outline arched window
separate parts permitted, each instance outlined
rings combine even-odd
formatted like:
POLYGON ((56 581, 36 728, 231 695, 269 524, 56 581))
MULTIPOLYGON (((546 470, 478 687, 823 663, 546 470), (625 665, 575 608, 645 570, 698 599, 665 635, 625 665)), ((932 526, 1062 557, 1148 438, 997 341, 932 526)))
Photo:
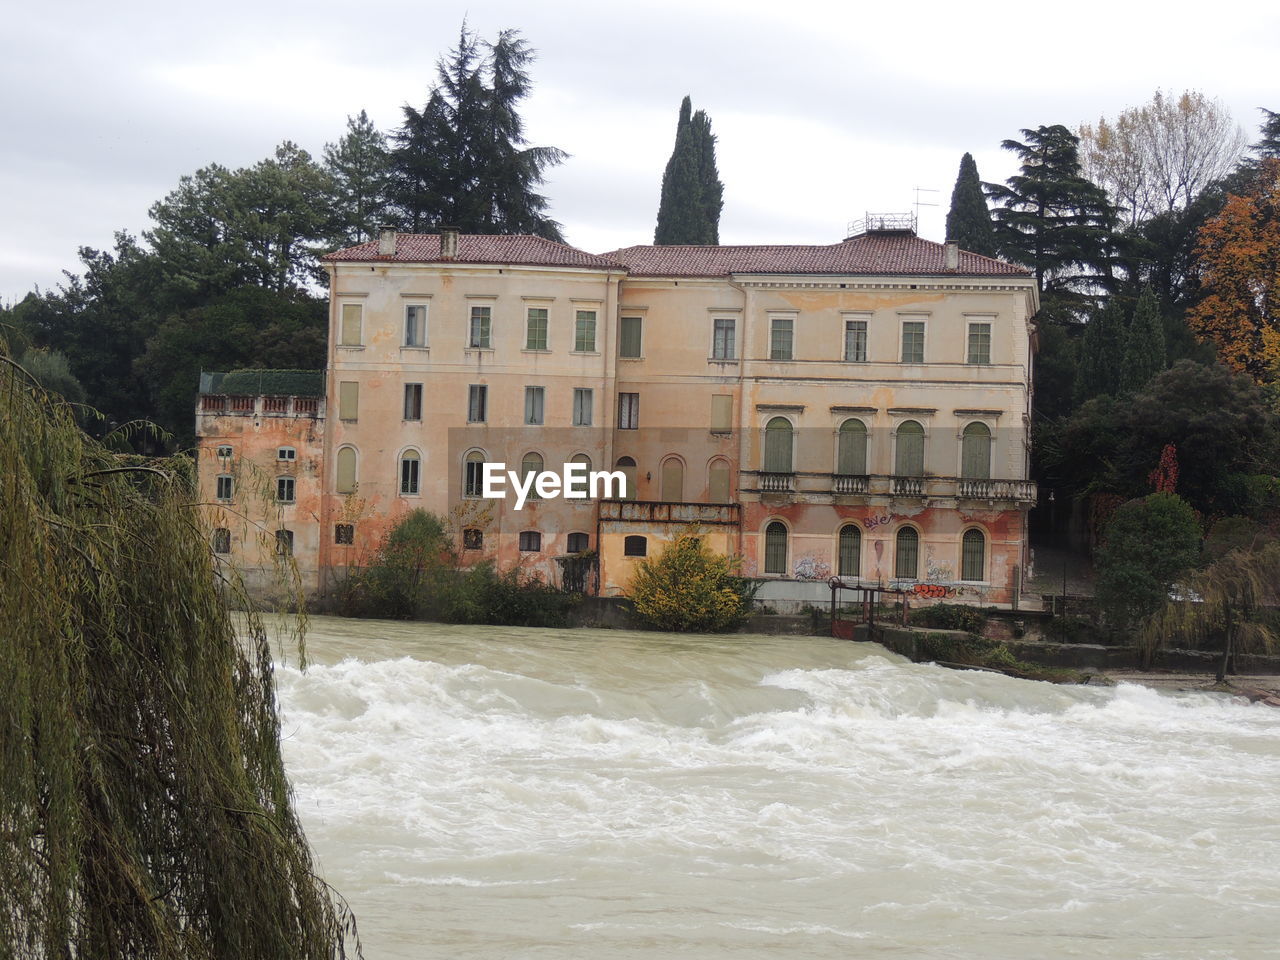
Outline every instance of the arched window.
POLYGON ((683 489, 684 467, 683 463, 678 457, 670 457, 662 462, 661 475, 660 499, 664 501, 679 502, 683 500, 683 489))
POLYGON ((991 430, 984 422, 970 422, 962 431, 962 453, 961 476, 967 479, 990 479, 991 430))
MULTIPOLYGON (((573 488, 576 493, 581 493, 590 499, 592 495, 590 477, 592 465, 589 455, 583 454, 577 454, 570 458, 569 463, 582 464, 584 468, 581 478, 573 481, 573 488)), ((567 496, 567 488, 561 495, 567 496)))
POLYGON ((963 533, 962 546, 961 579, 965 581, 985 581, 985 537, 981 530, 971 528, 963 533))
POLYGON ((339 448, 336 459, 336 492, 343 494, 355 493, 357 486, 357 455, 354 448, 348 446, 339 448))
POLYGON ((898 531, 896 539, 895 577, 899 579, 918 579, 919 536, 917 531, 911 527, 903 527, 898 531))
POLYGON ((643 557, 647 556, 647 538, 639 535, 631 535, 624 538, 624 556, 631 557, 643 557))
POLYGON ((624 455, 616 461, 615 470, 622 472, 625 479, 625 487, 621 499, 635 500, 638 494, 636 461, 632 458, 624 455))
POLYGON ((730 469, 728 461, 721 459, 714 459, 709 463, 708 476, 708 495, 711 503, 731 503, 730 486, 730 469))
POLYGON ((861 420, 852 418, 844 421, 840 426, 838 436, 837 467, 836 473, 845 476, 861 476, 867 474, 867 428, 861 420))
MULTIPOLYGON (((524 455, 521 467, 522 484, 527 483, 530 476, 536 476, 543 471, 544 465, 543 457, 538 452, 530 451, 524 455)), ((528 500, 538 499, 535 486, 529 486, 528 500)))
POLYGON ((567 553, 573 554, 586 552, 589 548, 589 534, 582 532, 576 532, 568 534, 566 549, 567 553))
POLYGON ((908 420, 900 424, 897 429, 897 440, 895 456, 895 475, 903 477, 920 477, 924 475, 924 429, 918 421, 908 420))
POLYGON ((418 452, 411 449, 402 454, 400 461, 400 485, 399 490, 401 495, 418 495, 420 490, 420 458, 418 452))
POLYGON ((776 574, 785 575, 787 571, 787 546, 788 532, 785 524, 779 521, 773 521, 767 525, 765 532, 765 542, 764 573, 769 574, 776 574))
POLYGON ((483 488, 483 464, 485 460, 484 452, 477 450, 472 450, 465 455, 464 462, 464 498, 478 498, 482 496, 483 488))
POLYGON ((858 577, 860 573, 861 530, 856 524, 850 523, 840 527, 838 542, 838 559, 837 572, 839 576, 858 577))
POLYGON ((793 429, 791 422, 784 417, 774 417, 767 422, 765 433, 764 456, 764 471, 772 473, 792 473, 793 429))

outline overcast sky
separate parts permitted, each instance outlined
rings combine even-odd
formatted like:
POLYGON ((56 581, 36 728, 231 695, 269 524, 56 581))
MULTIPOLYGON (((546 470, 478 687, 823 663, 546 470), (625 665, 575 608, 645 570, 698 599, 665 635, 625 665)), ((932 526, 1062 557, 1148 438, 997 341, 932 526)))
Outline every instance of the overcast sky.
POLYGON ((725 200, 720 239, 726 243, 830 243, 866 211, 910 210, 917 197, 941 206, 920 208, 921 235, 938 240, 960 156, 972 151, 984 180, 1004 179, 1015 166, 998 144, 1024 127, 1094 120, 1147 100, 1155 89, 1198 89, 1223 100, 1252 141, 1263 105, 1280 111, 1280 5, 1273 3, 1019 3, 707 2, 480 2, 469 6, 424 2, 175 2, 71 3, 26 3, 6 16, 0 59, 4 135, 0 142, 0 301, 20 299, 31 287, 57 285, 64 269, 78 270, 78 246, 109 247, 115 230, 143 231, 149 206, 174 187, 179 177, 209 163, 249 166, 290 138, 314 154, 343 133, 346 117, 364 108, 384 131, 398 124, 405 101, 420 107, 433 80, 435 59, 455 42, 462 15, 486 39, 505 27, 518 27, 539 54, 524 115, 532 142, 566 149, 572 158, 551 172, 546 192, 570 242, 595 253, 652 240, 661 173, 672 146, 678 104, 686 93, 712 117, 725 200))

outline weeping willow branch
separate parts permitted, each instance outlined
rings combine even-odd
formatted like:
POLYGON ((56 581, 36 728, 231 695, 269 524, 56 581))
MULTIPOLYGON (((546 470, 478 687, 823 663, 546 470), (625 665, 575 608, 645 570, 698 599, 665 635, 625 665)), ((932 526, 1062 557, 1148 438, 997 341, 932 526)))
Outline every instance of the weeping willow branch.
POLYGON ((1273 627, 1257 618, 1264 608, 1275 607, 1280 596, 1280 542, 1273 541, 1257 549, 1237 549, 1185 579, 1179 592, 1186 599, 1170 600, 1147 620, 1140 633, 1139 642, 1145 665, 1149 666, 1156 652, 1164 645, 1174 643, 1196 648, 1220 638, 1224 650, 1218 669, 1218 680, 1223 680, 1230 669, 1233 654, 1273 649, 1280 641, 1273 627))
POLYGON ((51 399, 20 372, 0 348, 0 661, 0 960, 242 960, 330 960, 360 953, 353 918, 341 900, 316 876, 281 760, 270 651, 264 623, 252 613, 233 623, 227 600, 251 609, 238 578, 216 568, 194 496, 190 465, 182 460, 137 462, 84 435, 69 405, 51 399), (95 486, 92 498, 77 494, 87 479, 95 486))

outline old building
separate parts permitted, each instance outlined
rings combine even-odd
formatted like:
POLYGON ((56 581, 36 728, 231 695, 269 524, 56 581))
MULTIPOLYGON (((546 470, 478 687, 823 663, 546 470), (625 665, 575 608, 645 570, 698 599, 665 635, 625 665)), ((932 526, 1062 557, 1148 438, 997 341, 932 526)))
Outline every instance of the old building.
MULTIPOLYGON (((395 235, 325 256, 331 288, 329 365, 303 461, 318 464, 315 490, 288 515, 295 559, 318 591, 367 556, 397 517, 418 506, 450 518, 464 557, 489 557, 560 579, 565 557, 597 552, 599 592, 625 593, 632 565, 688 521, 697 523, 714 548, 743 556, 746 571, 767 581, 759 596, 777 602, 821 602, 829 576, 908 585, 926 595, 1002 604, 1012 600, 1025 559, 1026 515, 1036 491, 1027 478, 1035 282, 1022 268, 918 238, 910 222, 889 217, 832 245, 632 247, 597 256, 532 236, 395 235), (498 462, 519 476, 573 465, 626 475, 628 498, 536 496, 524 503, 483 497, 484 464, 498 462)), ((229 436, 224 417, 201 437, 204 484, 216 459, 208 450, 229 436)), ((268 474, 278 428, 251 453, 268 474)), ((246 404, 207 390, 200 403, 246 404)))

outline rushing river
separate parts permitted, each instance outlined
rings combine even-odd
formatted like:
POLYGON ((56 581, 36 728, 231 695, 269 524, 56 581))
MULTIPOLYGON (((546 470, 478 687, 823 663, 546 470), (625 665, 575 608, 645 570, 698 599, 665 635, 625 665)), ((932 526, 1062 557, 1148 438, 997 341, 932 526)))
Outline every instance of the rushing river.
POLYGON ((910 663, 876 646, 812 638, 742 636, 703 638, 648 633, 453 627, 319 618, 312 623, 308 672, 278 668, 285 756, 320 868, 356 910, 368 960, 392 958, 855 958, 1275 958, 1280 949, 1280 711, 1203 695, 1169 696, 1138 687, 1064 687, 910 663))

